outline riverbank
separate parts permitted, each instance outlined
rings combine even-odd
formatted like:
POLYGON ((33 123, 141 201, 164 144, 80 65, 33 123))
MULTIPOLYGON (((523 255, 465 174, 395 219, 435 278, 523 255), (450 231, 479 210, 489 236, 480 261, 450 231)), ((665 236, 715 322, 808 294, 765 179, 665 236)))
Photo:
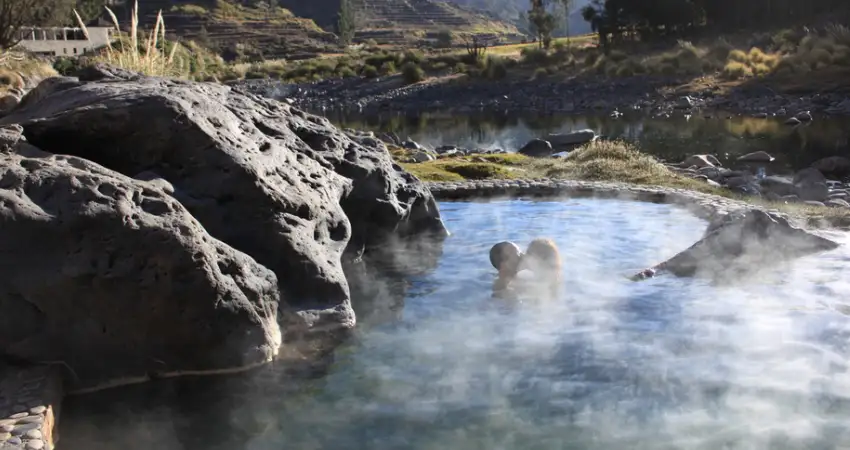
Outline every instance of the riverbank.
POLYGON ((813 114, 850 115, 850 95, 843 92, 811 93, 783 93, 770 85, 756 82, 735 84, 724 83, 709 76, 698 80, 679 77, 655 76, 637 76, 628 78, 578 77, 560 80, 515 80, 509 81, 475 80, 462 76, 447 76, 409 85, 398 75, 375 79, 334 79, 305 84, 282 84, 268 80, 243 82, 238 85, 256 94, 286 100, 299 108, 315 111, 347 111, 365 115, 384 113, 415 114, 426 112, 449 112, 461 114, 482 111, 501 111, 514 113, 573 114, 602 113, 616 115, 635 110, 656 117, 687 115, 727 116, 733 114, 761 117, 793 117, 805 112, 813 114))
POLYGON ((635 186, 647 186, 705 194, 784 213, 797 218, 814 227, 850 227, 850 183, 828 178, 824 173, 833 178, 847 169, 840 157, 828 158, 790 176, 757 176, 758 168, 772 157, 766 154, 753 154, 741 159, 741 166, 733 169, 722 167, 716 159, 709 155, 695 155, 679 163, 663 163, 627 143, 618 141, 595 141, 569 153, 566 157, 534 158, 515 153, 438 155, 436 159, 420 162, 411 162, 411 155, 422 151, 391 147, 391 153, 403 168, 423 181, 431 183, 474 183, 508 182, 522 185, 531 182, 557 183, 563 181, 599 182, 623 185, 626 192, 635 186))

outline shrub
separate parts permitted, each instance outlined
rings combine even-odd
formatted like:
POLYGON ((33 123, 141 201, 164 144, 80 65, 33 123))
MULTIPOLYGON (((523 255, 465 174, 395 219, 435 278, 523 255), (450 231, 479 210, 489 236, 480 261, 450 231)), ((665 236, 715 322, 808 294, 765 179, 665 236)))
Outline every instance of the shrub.
POLYGON ((607 59, 614 62, 620 62, 626 60, 628 56, 624 53, 624 52, 616 50, 612 50, 606 57, 607 59))
POLYGON ((340 77, 345 78, 349 78, 357 76, 353 69, 349 67, 345 67, 338 72, 340 77))
POLYGON ((182 4, 180 5, 175 5, 171 7, 170 11, 184 14, 191 15, 202 16, 207 14, 209 12, 202 6, 191 4, 182 4))
POLYGON ((548 71, 544 68, 541 67, 536 69, 532 77, 532 79, 539 79, 548 75, 548 71))
POLYGON ((402 74, 403 78, 406 82, 410 84, 419 82, 424 80, 425 76, 424 72, 422 68, 416 64, 412 62, 406 62, 402 67, 402 74))
MULTIPOLYGON (((60 74, 65 76, 69 76, 80 68, 79 61, 77 58, 57 57, 53 64, 53 68, 60 74)), ((1 79, 0 83, 4 83, 1 79)))
POLYGON ((402 59, 398 63, 413 63, 418 65, 422 62, 424 57, 422 53, 417 51, 412 50, 408 50, 404 52, 402 59))
POLYGON ((487 78, 496 80, 505 78, 507 75, 507 71, 506 62, 502 58, 491 56, 490 55, 487 59, 485 74, 487 78))
POLYGON ((383 63, 380 68, 380 73, 383 75, 389 75, 395 73, 397 70, 394 62, 392 61, 388 61, 384 63, 383 63))
POLYGON ((264 72, 252 70, 252 71, 247 72, 245 76, 246 79, 264 79, 269 78, 268 74, 264 72))
POLYGON ((763 63, 767 59, 767 55, 760 49, 756 47, 752 47, 749 52, 747 56, 748 61, 754 64, 763 63))
POLYGON ((739 79, 744 77, 750 74, 750 69, 744 64, 738 61, 730 60, 726 65, 723 70, 723 75, 730 79, 739 79))
POLYGON ((709 58, 719 61, 726 61, 730 57, 730 53, 733 49, 732 45, 724 39, 720 39, 710 47, 706 55, 709 58))
POLYGON ((453 44, 454 40, 454 36, 452 32, 448 30, 443 30, 437 33, 436 40, 437 46, 443 48, 450 48, 453 44))
POLYGON ((524 63, 534 65, 545 65, 549 64, 550 60, 550 56, 548 52, 544 49, 533 47, 526 47, 521 50, 521 58, 524 63))
POLYGON ((736 49, 729 52, 728 60, 744 64, 748 62, 748 55, 744 52, 740 50, 736 49))
POLYGON ((458 62, 453 68, 454 73, 466 73, 468 69, 466 64, 462 62, 458 62))
POLYGON ((484 162, 485 163, 461 162, 456 163, 452 163, 444 165, 444 170, 457 174, 466 179, 481 179, 506 178, 510 178, 510 171, 503 167, 496 164, 484 162))
POLYGON ((374 78, 378 76, 378 70, 376 67, 366 64, 368 65, 364 65, 361 71, 361 75, 366 78, 374 78))

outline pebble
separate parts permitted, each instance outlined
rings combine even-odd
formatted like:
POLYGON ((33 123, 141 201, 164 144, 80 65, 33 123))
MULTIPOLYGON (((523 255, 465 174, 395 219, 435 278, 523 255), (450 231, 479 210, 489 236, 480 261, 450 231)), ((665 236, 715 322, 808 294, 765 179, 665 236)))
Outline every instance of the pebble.
POLYGON ((25 412, 20 412, 22 413, 17 413, 10 416, 9 415, 9 419, 17 420, 25 417, 29 416, 29 413, 25 412))
POLYGON ((0 433, 10 432, 14 427, 14 424, 10 423, 6 424, 0 424, 0 433))
POLYGON ((14 436, 18 436, 22 435, 31 430, 38 429, 40 428, 40 424, 36 423, 26 423, 24 424, 16 425, 14 429, 10 432, 14 436))
POLYGON ((18 446, 22 445, 22 440, 18 437, 13 437, 6 441, 6 445, 13 446, 18 446))
POLYGON ((44 441, 40 439, 33 439, 35 440, 31 440, 26 443, 26 450, 40 450, 44 448, 45 446, 44 441))
POLYGON ((35 407, 34 407, 29 410, 30 414, 37 415, 39 415, 45 412, 47 408, 44 406, 37 406, 35 407))
POLYGON ((43 436, 41 430, 37 429, 33 429, 26 432, 24 436, 29 439, 42 439, 43 436))
POLYGON ((1 443, 11 438, 11 434, 7 432, 0 432, 0 443, 1 443))
POLYGON ((29 416, 22 418, 17 421, 18 424, 29 424, 31 423, 36 424, 40 424, 44 422, 44 417, 39 415, 37 416, 29 416))

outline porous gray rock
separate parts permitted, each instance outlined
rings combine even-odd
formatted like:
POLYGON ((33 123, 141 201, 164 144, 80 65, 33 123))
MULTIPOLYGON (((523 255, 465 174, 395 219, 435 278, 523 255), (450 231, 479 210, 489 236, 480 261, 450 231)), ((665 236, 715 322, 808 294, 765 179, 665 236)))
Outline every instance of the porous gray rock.
POLYGON ((279 295, 275 274, 249 257, 209 235, 201 224, 177 201, 163 191, 78 157, 47 154, 23 148, 16 152, 0 154, 0 266, 0 353, 31 362, 57 364, 69 368, 70 390, 87 389, 144 380, 153 375, 203 374, 235 371, 270 361, 280 350, 281 336, 277 318, 279 295))
POLYGON ((718 279, 733 279, 743 277, 763 268, 796 258, 837 248, 839 244, 791 225, 785 218, 756 209, 749 209, 724 216, 719 216, 710 222, 703 238, 686 250, 647 271, 635 275, 634 279, 646 278, 648 273, 670 273, 679 277, 702 276, 718 279))
POLYGON ((114 76, 90 82, 61 83, 61 89, 44 89, 46 99, 18 109, 0 123, 21 123, 29 140, 49 152, 75 154, 132 177, 148 170, 173 187, 174 195, 203 225, 210 234, 249 255, 277 274, 283 296, 284 331, 298 338, 301 331, 345 331, 355 324, 349 289, 340 260, 360 258, 368 248, 386 248, 387 244, 422 237, 443 239, 447 234, 432 194, 420 181, 393 162, 385 145, 368 135, 343 133, 326 119, 306 113, 286 104, 240 92, 223 85, 154 78, 114 76))
POLYGON ((243 95, 224 86, 156 78, 121 79, 105 78, 98 81, 69 85, 46 93, 42 99, 5 117, 1 123, 20 123, 29 142, 48 152, 80 156, 131 177, 143 171, 153 171, 173 185, 175 198, 182 203, 212 236, 247 254, 276 274, 286 302, 281 311, 285 331, 299 334, 310 329, 351 328, 355 322, 340 259, 350 234, 350 225, 338 202, 350 188, 350 182, 335 174, 331 165, 315 153, 287 127, 286 117, 291 117, 290 106, 243 95))

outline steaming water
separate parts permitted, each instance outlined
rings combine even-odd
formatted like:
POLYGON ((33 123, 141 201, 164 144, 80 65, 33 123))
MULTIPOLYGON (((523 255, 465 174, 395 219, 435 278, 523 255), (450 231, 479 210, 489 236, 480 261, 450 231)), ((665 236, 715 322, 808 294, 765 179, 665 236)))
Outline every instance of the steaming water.
MULTIPOLYGON (((430 273, 411 280, 401 320, 362 328, 356 341, 339 350, 328 375, 290 389, 260 383, 215 422, 207 421, 205 431, 155 438, 152 426, 137 430, 153 416, 173 424, 177 415, 203 414, 209 406, 200 404, 174 412, 131 416, 111 433, 100 427, 101 436, 131 441, 115 448, 306 449, 813 449, 850 448, 850 375, 847 362, 850 320, 839 312, 850 293, 847 275, 850 252, 845 248, 799 260, 737 285, 715 286, 704 280, 660 278, 634 284, 623 277, 672 255, 700 238, 706 224, 685 211, 666 205, 608 200, 581 200, 556 202, 515 200, 489 203, 443 203, 440 208, 453 235, 447 241, 439 265, 430 273), (489 297, 494 274, 487 257, 491 244, 508 238, 524 246, 535 237, 552 237, 560 247, 564 264, 565 298, 551 304, 508 307, 489 297)), ((78 445, 65 448, 102 448, 78 445)))

